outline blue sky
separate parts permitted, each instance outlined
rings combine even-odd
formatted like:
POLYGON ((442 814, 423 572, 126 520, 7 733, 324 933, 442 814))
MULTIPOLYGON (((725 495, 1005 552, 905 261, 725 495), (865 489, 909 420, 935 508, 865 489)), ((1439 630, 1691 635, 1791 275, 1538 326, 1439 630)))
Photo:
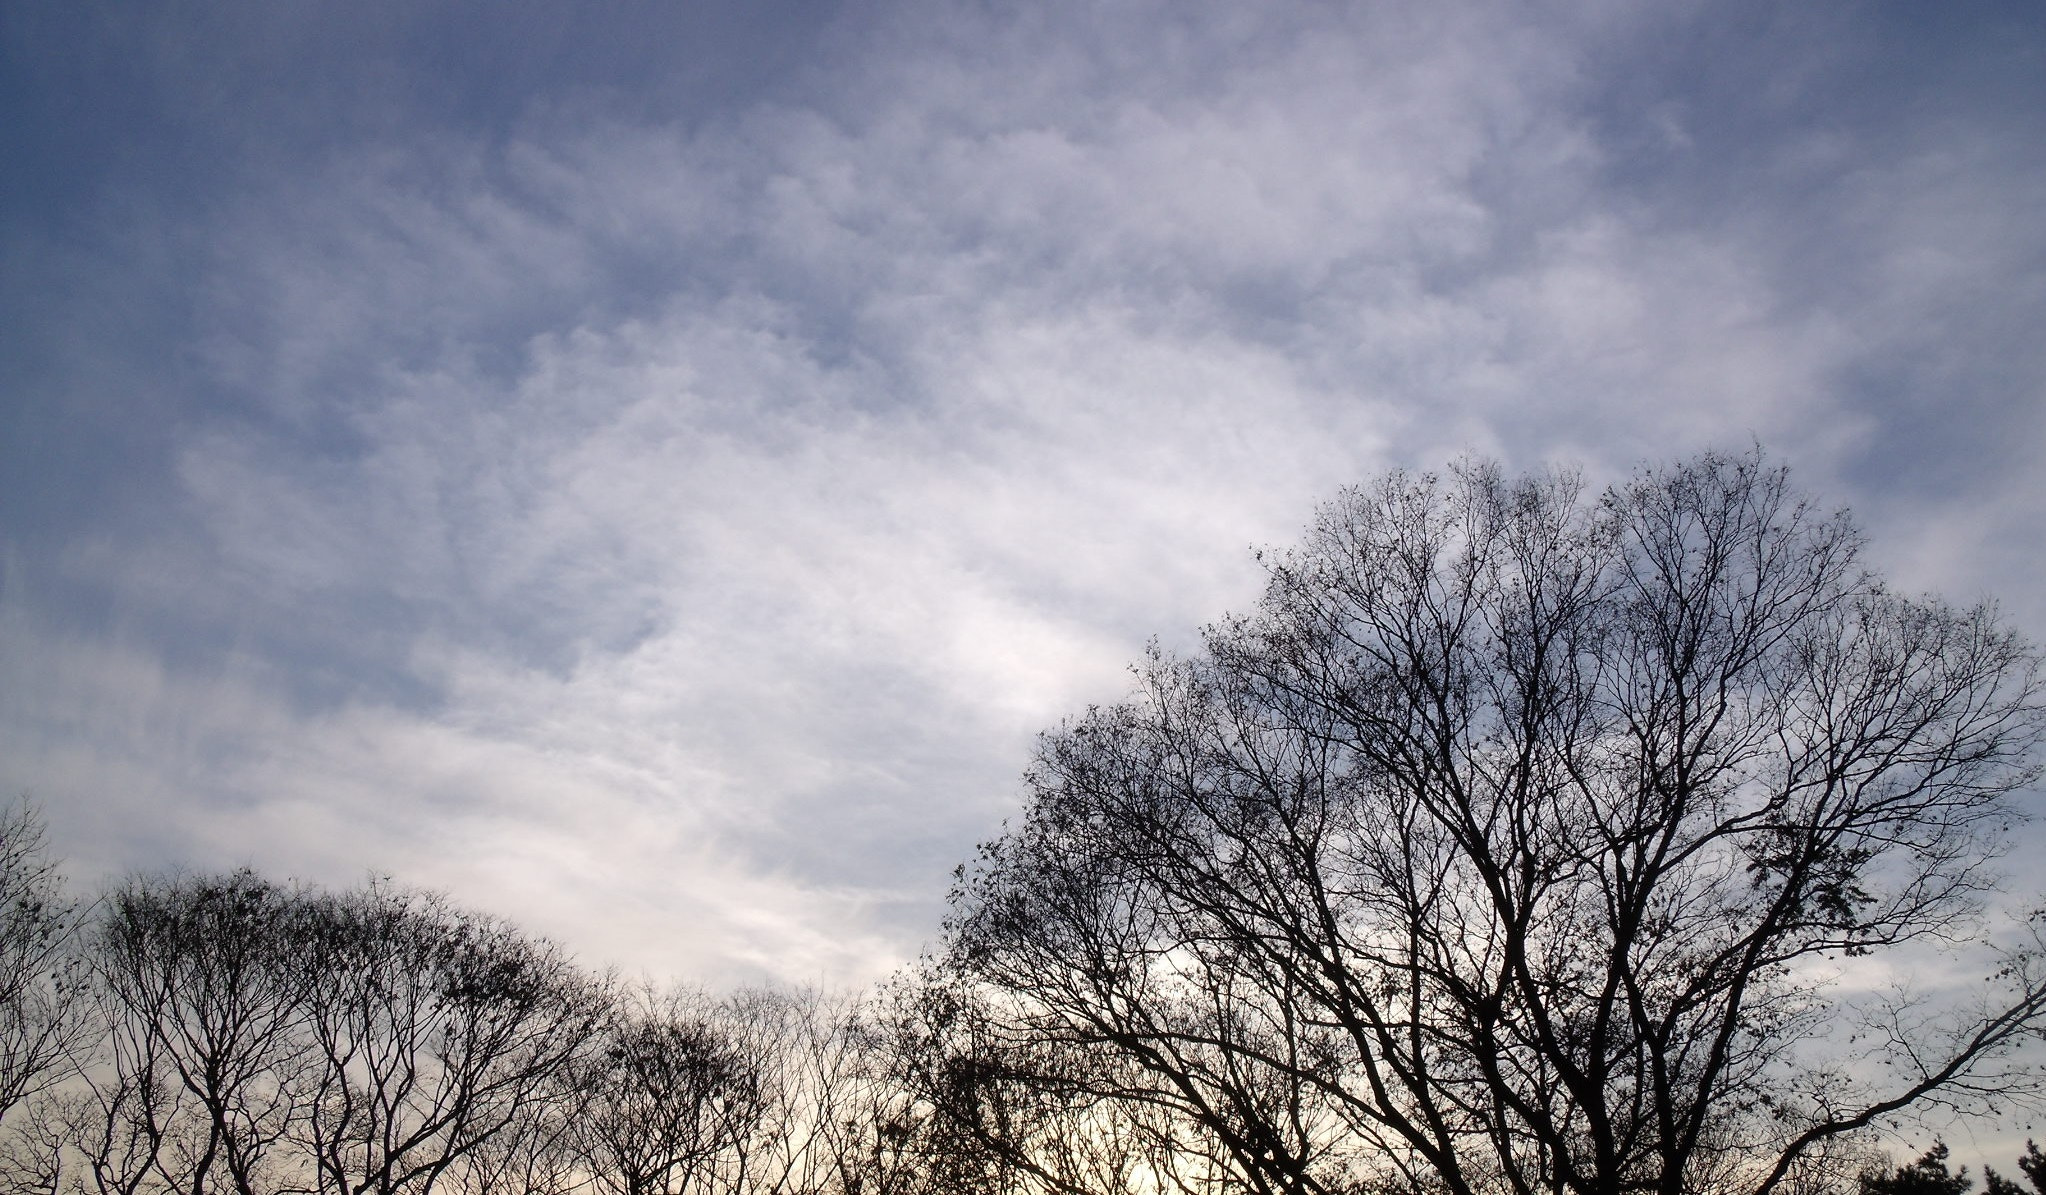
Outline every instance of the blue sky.
POLYGON ((1258 592, 1253 546, 1286 543, 1341 484, 1482 452, 1520 468, 1572 461, 1603 482, 1644 461, 1760 441, 1812 491, 1858 512, 1881 565, 1908 588, 2000 597, 2019 626, 2046 632, 2046 470, 2046 10, 2030 4, 1631 4, 480 4, 6 5, 0 26, 0 784, 34 795, 81 880, 178 862, 346 883, 374 870, 438 888, 563 940, 589 962, 709 980, 867 980, 914 954, 935 932, 950 871, 1014 809, 1033 734, 1090 701, 1114 700, 1148 638, 1175 645, 1258 592))

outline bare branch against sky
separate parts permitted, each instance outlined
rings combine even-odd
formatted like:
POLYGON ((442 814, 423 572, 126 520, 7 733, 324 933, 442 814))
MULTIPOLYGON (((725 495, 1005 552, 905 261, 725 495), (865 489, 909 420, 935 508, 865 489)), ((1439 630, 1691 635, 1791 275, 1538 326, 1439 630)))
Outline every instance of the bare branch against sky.
POLYGON ((1318 500, 1379 471, 1489 453, 1513 470, 1570 461, 1599 486, 1643 462, 1760 443, 1824 500, 1853 507, 1882 570, 1905 587, 2001 597, 2014 626, 2046 632, 2046 336, 2046 11, 2034 4, 1450 3, 711 3, 0 7, 0 799, 29 793, 79 881, 179 863, 347 885, 379 870, 557 938, 587 963, 707 980, 866 980, 914 954, 934 933, 950 869, 1016 809, 1032 735, 1069 710, 1119 697, 1149 635, 1177 648, 1261 584, 1250 547, 1294 541, 1318 500))

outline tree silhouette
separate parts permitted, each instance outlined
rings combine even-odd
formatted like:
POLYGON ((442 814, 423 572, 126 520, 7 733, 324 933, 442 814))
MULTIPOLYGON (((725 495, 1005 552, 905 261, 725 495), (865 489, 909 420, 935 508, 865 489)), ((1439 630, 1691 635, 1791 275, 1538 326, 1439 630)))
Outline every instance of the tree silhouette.
POLYGON ((1258 610, 1210 628, 1197 656, 1151 655, 1127 704, 1091 710, 1045 737, 1030 776, 1027 814, 961 875, 944 962, 992 1015, 1006 1051, 1041 1042, 1121 1060, 1090 1093, 1177 1119, 1250 1191, 1771 1191, 1830 1141, 1932 1100, 1963 1108, 2033 1081, 2009 1056, 2046 1018, 2038 938, 1983 914, 2012 794, 2032 783, 2040 723, 2038 657, 1988 606, 1965 609, 1896 593, 1865 569, 1852 522, 1817 510, 1756 454, 1698 457, 1593 495, 1568 473, 1512 479, 1481 463, 1442 479, 1396 474, 1325 507, 1301 549, 1272 558, 1258 610), (1839 969, 1936 939, 1996 951, 1991 981, 1947 1004, 1834 985, 1839 969))
MULTIPOLYGON (((1949 1153, 1948 1147, 1943 1142, 1937 1143, 1916 1161, 1906 1165, 1864 1173, 1859 1180, 1860 1195, 1962 1195, 1972 1187, 1964 1166, 1959 1173, 1950 1173, 1946 1163, 1949 1153)), ((1990 1195, 1997 1195, 1996 1178, 1990 1180, 1990 1195)))

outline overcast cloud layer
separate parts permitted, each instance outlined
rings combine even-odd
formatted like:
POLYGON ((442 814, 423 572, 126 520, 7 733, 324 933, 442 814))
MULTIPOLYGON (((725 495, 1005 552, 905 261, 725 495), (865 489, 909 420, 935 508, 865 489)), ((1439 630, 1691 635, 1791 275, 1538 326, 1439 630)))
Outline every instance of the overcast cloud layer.
POLYGON ((80 879, 182 862, 346 884, 373 870, 441 889, 567 942, 588 962, 698 979, 867 980, 913 954, 935 931, 950 871, 1014 809, 1033 734, 1087 703, 1117 698, 1147 638, 1177 646, 1259 589, 1253 545, 1285 544, 1339 485, 1476 451, 1520 468, 1572 461, 1601 483, 1647 461, 1759 441, 1827 500, 1854 507, 1893 576, 1964 599, 1994 593, 2033 635, 2046 631, 2046 336, 2046 10, 2033 5, 1587 3, 397 5, 0 8, 0 371, 0 784, 35 796, 80 879))

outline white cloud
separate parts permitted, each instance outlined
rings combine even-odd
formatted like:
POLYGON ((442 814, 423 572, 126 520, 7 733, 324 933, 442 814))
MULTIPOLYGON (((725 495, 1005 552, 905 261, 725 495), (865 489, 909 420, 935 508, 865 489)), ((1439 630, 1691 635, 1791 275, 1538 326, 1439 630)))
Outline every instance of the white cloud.
MULTIPOLYGON (((0 740, 86 868, 247 862, 337 882, 380 867, 567 938, 595 960, 715 976, 859 977, 913 950, 933 925, 946 869, 1007 809, 1032 732, 1086 701, 1112 699, 1146 636, 1186 645, 1198 623, 1255 599, 1249 545, 1289 540, 1320 496, 1379 468, 1487 450, 1520 465, 1574 457, 1605 477, 1642 460, 1761 436, 1822 485, 1841 476, 1886 415, 1843 381, 1879 340, 1939 303, 1974 304, 1969 279, 2013 273, 1994 259, 2018 207, 1979 150, 1851 174, 1852 148, 1800 159, 1835 182, 1880 264, 1881 293, 1785 278, 1789 201, 1734 219, 1689 220, 1610 185, 1610 154, 1579 102, 1599 23, 1477 5, 1211 14, 1098 15, 1098 36, 1078 39, 1050 18, 921 9, 844 40, 848 61, 816 72, 815 100, 672 124, 540 104, 498 145, 438 131, 406 143, 343 147, 307 177, 268 180, 211 223, 197 362, 221 400, 173 430, 186 539, 73 545, 66 567, 152 612, 128 633, 94 640, 17 607, 0 630, 11 666, 52 683, 0 699, 0 740), (213 654, 165 641, 180 619, 218 631, 213 654)), ((1917 540, 1946 536, 1951 575, 2036 579, 2038 562, 1955 535, 1952 509, 1932 506, 1917 540)), ((2016 529, 2046 506, 2038 486, 2008 471, 1989 483, 2004 503, 1968 526, 2016 529)), ((1674 101, 1655 118, 1669 153, 1697 146, 1674 101)))

